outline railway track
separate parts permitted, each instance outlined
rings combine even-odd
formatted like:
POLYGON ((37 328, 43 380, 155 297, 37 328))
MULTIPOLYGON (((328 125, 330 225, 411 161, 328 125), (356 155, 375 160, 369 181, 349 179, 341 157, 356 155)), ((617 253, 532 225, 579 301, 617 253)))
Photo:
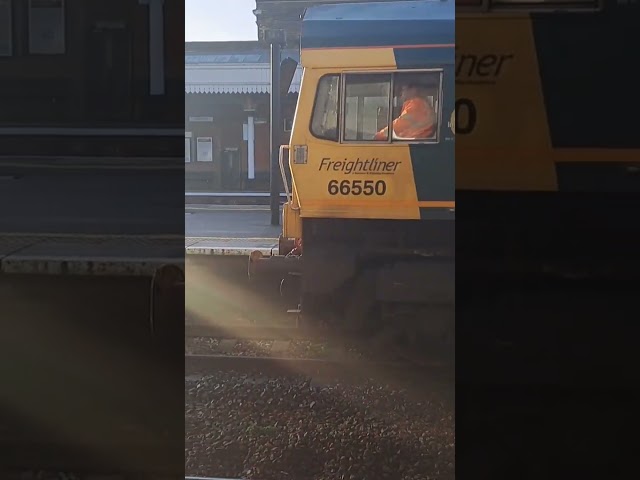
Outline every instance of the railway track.
POLYGON ((230 325, 202 326, 185 326, 185 375, 189 377, 206 375, 212 372, 232 372, 236 374, 258 375, 264 377, 276 377, 299 376, 333 382, 358 383, 365 381, 397 385, 414 383, 417 377, 450 382, 454 381, 453 364, 437 356, 415 355, 397 348, 333 334, 327 331, 302 327, 249 325, 237 326, 230 325))
POLYGON ((185 359, 185 374, 188 376, 213 372, 228 371, 240 374, 258 374, 266 376, 287 376, 298 375, 316 379, 321 379, 353 383, 361 380, 386 379, 387 383, 392 380, 396 381, 409 377, 413 377, 418 373, 441 374, 443 378, 447 375, 446 365, 437 363, 416 365, 402 362, 377 362, 346 359, 342 360, 321 358, 304 358, 253 356, 212 355, 194 355, 186 354, 185 359))
POLYGON ((221 478, 217 477, 201 477, 191 476, 187 476, 186 475, 185 480, 242 480, 240 479, 221 478))
POLYGON ((216 480, 246 478, 265 480, 285 478, 341 478, 343 474, 356 475, 360 478, 385 478, 387 471, 407 470, 400 478, 423 478, 419 472, 433 471, 436 478, 448 478, 452 470, 453 420, 453 371, 446 363, 436 361, 420 363, 390 355, 383 357, 376 348, 366 349, 364 343, 325 331, 293 326, 229 325, 207 327, 188 325, 185 329, 185 447, 187 480, 216 480), (355 459, 345 464, 344 454, 355 459), (434 463, 429 454, 443 460, 434 463))
POLYGON ((205 477, 191 476, 187 476, 186 475, 185 480, 244 480, 242 479, 241 479, 221 478, 219 477, 205 477))
POLYGON ((295 326, 247 324, 237 325, 229 323, 230 324, 201 325, 185 324, 185 337, 189 338, 196 337, 205 337, 225 339, 240 339, 269 340, 276 339, 280 340, 303 339, 324 339, 332 337, 329 330, 321 329, 315 329, 309 326, 295 326))
POLYGON ((185 325, 185 363, 187 367, 198 365, 204 368, 230 368, 234 366, 242 370, 254 370, 259 367, 275 370, 295 369, 307 372, 345 368, 360 369, 364 366, 383 369, 443 369, 453 367, 453 363, 437 354, 403 347, 384 337, 365 339, 326 329, 303 326, 280 326, 252 324, 248 325, 219 324, 210 326, 185 325))

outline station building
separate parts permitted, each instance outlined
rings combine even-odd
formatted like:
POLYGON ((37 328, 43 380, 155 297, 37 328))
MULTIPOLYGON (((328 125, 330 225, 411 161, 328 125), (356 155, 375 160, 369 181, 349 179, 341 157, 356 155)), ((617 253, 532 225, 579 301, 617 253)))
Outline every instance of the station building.
MULTIPOLYGON (((270 56, 269 47, 257 41, 236 42, 188 42, 185 46, 185 174, 186 190, 192 192, 265 192, 269 190, 270 168, 270 56)), ((282 106, 281 144, 288 143, 302 72, 298 66, 282 106)), ((299 50, 286 48, 282 53, 282 59, 291 58, 299 63, 299 50)))

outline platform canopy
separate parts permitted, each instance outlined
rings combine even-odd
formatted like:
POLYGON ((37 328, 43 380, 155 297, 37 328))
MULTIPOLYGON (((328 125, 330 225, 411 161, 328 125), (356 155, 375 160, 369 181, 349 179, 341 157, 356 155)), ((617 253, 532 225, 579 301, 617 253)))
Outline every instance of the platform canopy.
MULTIPOLYGON (((270 66, 268 49, 259 46, 258 42, 190 42, 186 44, 185 59, 185 93, 240 94, 270 93, 270 66)), ((289 92, 299 92, 302 71, 300 66, 294 76, 289 92)), ((295 50, 284 50, 283 58, 290 57, 299 62, 299 52, 295 50)))
MULTIPOLYGON (((226 67, 218 65, 203 65, 198 68, 185 70, 185 93, 270 93, 270 69, 269 64, 257 64, 252 66, 246 66, 226 67)), ((297 69, 289 90, 290 93, 299 91, 301 78, 301 68, 297 69)))

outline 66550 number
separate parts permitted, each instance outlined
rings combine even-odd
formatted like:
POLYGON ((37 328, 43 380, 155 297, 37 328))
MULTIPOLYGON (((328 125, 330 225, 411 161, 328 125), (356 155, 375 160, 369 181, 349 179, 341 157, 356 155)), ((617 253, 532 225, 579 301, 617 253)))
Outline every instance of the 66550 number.
POLYGON ((387 188, 386 184, 384 180, 372 181, 374 180, 344 180, 340 181, 336 180, 331 180, 328 184, 328 193, 333 196, 337 195, 341 195, 345 196, 349 195, 353 195, 357 196, 362 195, 369 196, 376 195, 380 196, 385 195, 387 188))

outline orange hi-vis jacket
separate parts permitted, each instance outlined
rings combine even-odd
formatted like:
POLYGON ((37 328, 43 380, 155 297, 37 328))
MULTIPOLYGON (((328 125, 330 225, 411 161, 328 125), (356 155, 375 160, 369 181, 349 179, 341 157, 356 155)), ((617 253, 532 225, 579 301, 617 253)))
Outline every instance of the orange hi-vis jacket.
MULTIPOLYGON (((404 102, 400 116, 393 121, 393 129, 396 137, 415 139, 419 138, 422 139, 431 137, 433 135, 435 120, 435 112, 425 99, 419 97, 415 97, 404 102)), ((386 140, 388 127, 386 127, 376 134, 374 140, 386 140)))

